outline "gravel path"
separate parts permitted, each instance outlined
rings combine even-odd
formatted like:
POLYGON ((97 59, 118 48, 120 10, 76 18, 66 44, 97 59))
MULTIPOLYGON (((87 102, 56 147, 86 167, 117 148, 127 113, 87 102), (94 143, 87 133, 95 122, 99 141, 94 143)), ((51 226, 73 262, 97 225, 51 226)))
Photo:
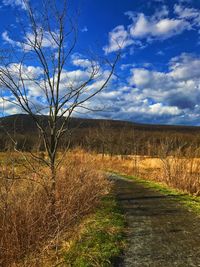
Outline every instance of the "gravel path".
POLYGON ((140 184, 133 181, 130 181, 116 175, 112 175, 110 178, 114 181, 114 191, 121 207, 122 207, 126 218, 127 226, 126 236, 127 240, 127 247, 124 253, 123 263, 116 264, 121 267, 162 267, 171 267, 175 266, 182 267, 196 267, 200 266, 200 218, 191 212, 187 211, 179 202, 175 200, 176 196, 171 195, 167 196, 159 193, 150 189, 145 188, 140 184))

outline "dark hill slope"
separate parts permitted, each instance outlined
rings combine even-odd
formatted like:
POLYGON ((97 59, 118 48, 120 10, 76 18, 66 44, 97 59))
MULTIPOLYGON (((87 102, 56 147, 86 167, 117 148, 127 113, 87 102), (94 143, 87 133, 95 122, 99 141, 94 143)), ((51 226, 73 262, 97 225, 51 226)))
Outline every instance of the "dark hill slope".
MULTIPOLYGON (((97 128, 101 127, 114 129, 119 130, 123 128, 138 130, 140 131, 153 132, 157 131, 162 132, 169 132, 190 133, 200 133, 200 127, 194 126, 189 126, 169 125, 147 124, 143 124, 126 121, 114 120, 93 119, 71 118, 70 124, 70 128, 97 128)), ((35 123, 31 116, 26 114, 19 114, 17 115, 13 115, 1 118, 0 119, 0 123, 1 129, 0 131, 4 131, 3 128, 10 132, 14 131, 17 133, 23 133, 23 134, 36 132, 37 128, 35 123)), ((37 116, 44 126, 48 126, 47 120, 47 116, 37 116)))
MULTIPOLYGON (((157 155, 163 149, 163 145, 167 147, 167 151, 175 151, 176 149, 181 147, 183 153, 191 145, 194 149, 200 146, 200 127, 190 126, 157 125, 135 123, 126 121, 110 120, 85 119, 79 118, 71 118, 69 127, 73 130, 71 141, 71 146, 74 147, 78 146, 101 153, 120 154, 134 154, 157 155)), ((31 116, 24 114, 19 114, 0 118, 0 150, 12 149, 12 145, 7 133, 8 132, 17 139, 19 148, 21 148, 29 150, 38 147, 38 131, 35 123, 31 116)), ((38 120, 46 127, 48 126, 47 116, 37 116, 38 120)), ((65 147, 69 137, 65 134, 61 143, 63 148, 65 147)), ((43 146, 41 142, 40 146, 41 150, 43 146)))

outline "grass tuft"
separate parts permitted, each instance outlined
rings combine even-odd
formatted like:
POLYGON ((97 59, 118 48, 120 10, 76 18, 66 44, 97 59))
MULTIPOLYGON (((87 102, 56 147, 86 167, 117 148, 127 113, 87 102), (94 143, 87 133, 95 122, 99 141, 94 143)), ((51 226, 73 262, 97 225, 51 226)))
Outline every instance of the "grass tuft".
POLYGON ((101 204, 95 214, 90 217, 85 226, 81 234, 78 238, 73 241, 69 249, 64 253, 64 257, 66 264, 70 264, 70 266, 83 267, 101 266, 102 267, 112 266, 112 262, 120 255, 124 246, 123 236, 124 220, 123 216, 117 205, 116 200, 112 196, 108 196, 103 199, 101 204))

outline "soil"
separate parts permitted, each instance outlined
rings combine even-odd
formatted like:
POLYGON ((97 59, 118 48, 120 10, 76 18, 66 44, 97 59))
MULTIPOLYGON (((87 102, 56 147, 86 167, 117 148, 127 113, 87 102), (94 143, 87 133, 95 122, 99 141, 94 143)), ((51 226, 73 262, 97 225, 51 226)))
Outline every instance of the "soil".
POLYGON ((127 245, 122 258, 115 266, 122 267, 174 267, 172 266, 181 267, 196 267, 200 266, 200 218, 195 214, 184 207, 176 200, 176 196, 172 195, 163 195, 155 190, 149 189, 138 183, 115 175, 113 175, 109 178, 114 182, 114 193, 124 213, 127 226, 125 234, 127 242, 127 245))

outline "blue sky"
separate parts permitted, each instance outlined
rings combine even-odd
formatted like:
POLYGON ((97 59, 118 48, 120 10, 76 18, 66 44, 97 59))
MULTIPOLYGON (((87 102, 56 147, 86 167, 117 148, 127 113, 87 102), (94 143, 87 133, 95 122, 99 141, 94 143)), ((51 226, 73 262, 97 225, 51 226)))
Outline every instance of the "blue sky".
MULTIPOLYGON (((184 0, 151 0, 147 1, 139 0, 132 1, 128 0, 87 0, 75 1, 71 2, 72 9, 76 8, 80 9, 79 24, 79 35, 78 44, 71 58, 70 70, 79 70, 79 74, 83 79, 87 58, 84 51, 89 47, 105 57, 112 57, 121 46, 122 50, 122 57, 116 70, 117 76, 113 77, 107 88, 88 104, 94 107, 105 107, 102 111, 90 113, 78 113, 73 115, 84 117, 127 120, 144 123, 200 125, 200 1, 184 0)), ((20 33, 17 27, 17 15, 23 17, 25 12, 21 0, 0 0, 0 13, 1 21, 0 25, 1 45, 4 49, 8 45, 16 46, 14 37, 20 33)), ((18 108, 7 104, 6 114, 20 112, 18 108)), ((38 99, 37 89, 32 87, 30 96, 38 99)), ((31 71, 38 66, 33 62, 26 68, 31 71)), ((40 6, 40 1, 35 1, 36 5, 40 6)))

